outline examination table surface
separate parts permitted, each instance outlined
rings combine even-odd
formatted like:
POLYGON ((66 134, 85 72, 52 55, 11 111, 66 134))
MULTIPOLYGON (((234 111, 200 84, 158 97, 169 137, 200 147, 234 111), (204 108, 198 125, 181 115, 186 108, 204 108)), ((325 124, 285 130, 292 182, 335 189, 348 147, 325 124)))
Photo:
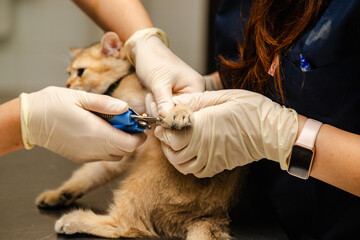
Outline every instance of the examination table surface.
MULTIPOLYGON (((35 146, 35 149, 29 151, 25 150, 17 151, 1 157, 0 159, 0 239, 12 240, 39 239, 37 240, 64 239, 102 239, 86 235, 78 234, 73 236, 57 235, 54 230, 54 223, 63 213, 72 209, 68 208, 55 210, 41 210, 37 208, 34 203, 37 196, 44 190, 56 188, 65 180, 69 178, 71 174, 79 165, 61 157, 51 152, 35 146)), ((262 221, 258 222, 251 220, 251 223, 233 223, 231 227, 232 234, 238 239, 252 239, 256 240, 269 239, 287 239, 281 228, 275 223, 271 221, 262 221)), ((77 201, 77 205, 73 207, 90 208, 98 212, 104 212, 111 201, 112 197, 111 189, 113 189, 118 181, 115 180, 91 192, 77 201)), ((247 215, 243 219, 251 219, 247 215)))

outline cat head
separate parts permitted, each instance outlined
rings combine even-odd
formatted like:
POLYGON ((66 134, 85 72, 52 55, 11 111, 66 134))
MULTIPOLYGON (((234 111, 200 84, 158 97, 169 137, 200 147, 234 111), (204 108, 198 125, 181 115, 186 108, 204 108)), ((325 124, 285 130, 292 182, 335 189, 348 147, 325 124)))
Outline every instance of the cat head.
POLYGON ((111 84, 115 82, 130 71, 132 67, 128 60, 126 58, 122 43, 116 34, 112 32, 108 32, 103 37, 100 43, 94 45, 88 48, 83 49, 79 48, 71 50, 71 53, 74 57, 68 68, 69 77, 66 83, 66 86, 73 89, 83 90, 89 92, 104 94, 111 84))
POLYGON ((103 94, 108 91, 109 87, 113 87, 118 80, 122 79, 112 93, 112 96, 127 102, 136 111, 141 112, 145 112, 145 103, 144 105, 146 91, 143 87, 135 74, 127 75, 133 71, 133 67, 127 59, 123 48, 123 44, 120 40, 116 33, 111 32, 107 32, 102 38, 101 42, 85 49, 79 48, 71 50, 71 53, 74 57, 68 68, 69 77, 66 83, 67 88, 82 90, 94 93, 103 94))

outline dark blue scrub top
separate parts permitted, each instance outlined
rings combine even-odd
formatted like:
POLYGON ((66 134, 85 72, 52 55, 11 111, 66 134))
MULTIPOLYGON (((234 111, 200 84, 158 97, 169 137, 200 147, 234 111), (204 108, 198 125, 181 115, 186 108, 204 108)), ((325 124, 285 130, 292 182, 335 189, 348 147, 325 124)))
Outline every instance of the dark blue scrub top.
MULTIPOLYGON (((312 30, 305 34, 291 50, 282 58, 283 84, 287 106, 291 107, 304 116, 315 119, 353 133, 360 134, 360 70, 360 26, 360 0, 333 0, 312 30), (301 71, 299 59, 300 52, 310 64, 311 70, 305 73, 301 71)), ((253 200, 263 204, 260 199, 264 199, 281 223, 291 239, 346 239, 346 237, 360 236, 360 198, 354 196, 327 184, 312 178, 305 181, 289 175, 285 172, 280 170, 279 165, 268 160, 251 164, 252 172, 250 176, 249 184, 252 189, 253 200)), ((234 60, 238 58, 237 44, 242 38, 242 33, 249 15, 252 0, 223 0, 219 8, 216 18, 215 32, 216 36, 216 54, 234 60), (240 7, 242 3, 241 12, 242 20, 240 20, 240 7)), ((273 94, 268 94, 274 101, 278 101, 273 94)))

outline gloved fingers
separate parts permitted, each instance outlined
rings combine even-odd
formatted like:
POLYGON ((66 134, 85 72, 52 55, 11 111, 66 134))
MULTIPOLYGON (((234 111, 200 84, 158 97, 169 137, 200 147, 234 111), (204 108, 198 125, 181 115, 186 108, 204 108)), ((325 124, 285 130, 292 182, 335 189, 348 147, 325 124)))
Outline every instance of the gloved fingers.
POLYGON ((108 144, 113 147, 114 151, 113 154, 114 154, 119 151, 123 151, 129 153, 133 153, 139 146, 143 144, 147 137, 144 133, 134 133, 130 134, 117 129, 109 125, 109 128, 113 128, 107 132, 106 139, 108 144))
POLYGON ((191 173, 194 175, 199 178, 208 177, 213 177, 211 176, 205 175, 203 174, 203 170, 206 166, 207 165, 197 158, 199 157, 195 157, 190 160, 181 164, 174 165, 174 166, 176 169, 184 174, 187 174, 191 173))
POLYGON ((153 95, 158 107, 158 112, 162 117, 167 116, 170 111, 174 108, 174 104, 172 101, 172 89, 165 86, 162 87, 154 87, 154 89, 152 89, 153 95))
POLYGON ((120 161, 122 160, 124 156, 116 155, 109 155, 101 160, 105 161, 114 162, 120 161))
POLYGON ((193 111, 197 111, 204 108, 216 105, 220 105, 239 98, 248 96, 249 94, 257 94, 255 93, 249 93, 251 92, 240 90, 220 90, 216 91, 207 91, 202 93, 184 94, 173 97, 172 100, 176 105, 185 105, 190 107, 193 111))
POLYGON ((130 134, 122 131, 114 127, 103 119, 95 115, 84 109, 80 109, 77 113, 77 118, 73 119, 72 125, 79 133, 86 134, 85 136, 90 138, 88 142, 95 142, 94 149, 96 149, 98 144, 103 142, 104 146, 108 146, 108 149, 112 149, 115 151, 111 154, 124 155, 119 151, 123 151, 129 153, 133 152, 145 141, 146 137, 145 133, 137 134, 130 134), (94 137, 99 140, 94 141, 94 137), (86 119, 86 122, 83 120, 86 119))
MULTIPOLYGON (((164 154, 172 165, 177 166, 186 163, 195 158, 197 153, 194 151, 190 150, 186 148, 179 151, 175 151, 168 146, 168 145, 163 142, 161 142, 161 146, 164 154)), ((190 172, 185 172, 188 173, 190 172)))
POLYGON ((217 105, 226 102, 225 100, 221 101, 221 97, 222 95, 216 93, 217 91, 213 92, 196 93, 190 94, 184 94, 173 97, 173 102, 177 105, 184 105, 190 107, 193 111, 197 111, 199 110, 207 107, 217 105))
POLYGON ((187 146, 188 146, 192 137, 193 133, 193 128, 185 129, 184 129, 180 131, 176 131, 169 129, 164 128, 160 126, 157 126, 154 132, 154 135, 162 142, 169 146, 172 150, 177 151, 181 150, 187 146))
MULTIPOLYGON (((187 85, 183 85, 182 83, 178 83, 174 86, 172 87, 165 84, 161 85, 154 84, 153 89, 152 90, 155 101, 156 102, 158 107, 158 111, 161 116, 165 117, 168 113, 175 105, 172 99, 173 98, 173 94, 186 94, 203 92, 204 90, 204 84, 201 84, 199 80, 198 82, 200 83, 196 83, 187 85)), ((201 75, 197 76, 201 79, 202 79, 201 75)))
POLYGON ((177 76, 177 79, 174 86, 173 91, 175 93, 183 94, 188 93, 195 93, 204 92, 205 90, 205 86, 206 86, 204 77, 197 72, 184 62, 180 60, 183 66, 182 69, 179 69, 180 71, 177 76))
MULTIPOLYGON (((88 134, 90 138, 97 136, 97 140, 89 139, 88 142, 93 142, 94 144, 93 148, 95 149, 101 147, 97 145, 103 142, 102 148, 107 150, 101 152, 117 155, 125 155, 129 153, 133 153, 146 139, 146 135, 143 133, 132 133, 132 134, 124 132, 114 127, 106 121, 91 113, 83 109, 82 115, 83 115, 82 119, 87 119, 87 123, 90 124, 86 126, 88 130, 88 134)), ((82 129, 83 121, 79 121, 78 125, 78 129, 82 129)), ((85 128, 80 131, 85 133, 85 128)))
POLYGON ((81 155, 82 156, 74 155, 68 156, 64 155, 64 156, 74 162, 81 163, 85 163, 99 161, 109 161, 114 162, 121 161, 125 155, 126 154, 122 155, 117 154, 113 155, 111 154, 106 153, 102 154, 98 154, 93 156, 81 155))
POLYGON ((119 114, 123 113, 127 111, 129 107, 127 103, 118 99, 113 98, 109 96, 83 92, 78 92, 77 94, 82 96, 79 99, 81 106, 82 107, 90 111, 93 111, 101 113, 110 114, 119 114))
POLYGON ((158 110, 154 97, 152 93, 147 93, 145 98, 146 112, 147 114, 148 112, 149 116, 153 116, 154 117, 159 116, 158 110))
POLYGON ((161 143, 162 150, 169 161, 178 171, 186 175, 187 174, 191 173, 195 175, 197 177, 210 177, 214 175, 215 174, 209 175, 205 174, 204 176, 203 170, 206 166, 206 162, 203 161, 196 156, 191 157, 191 155, 185 155, 183 150, 178 152, 172 150, 169 146, 164 143, 161 143), (182 159, 184 161, 178 161, 182 159))

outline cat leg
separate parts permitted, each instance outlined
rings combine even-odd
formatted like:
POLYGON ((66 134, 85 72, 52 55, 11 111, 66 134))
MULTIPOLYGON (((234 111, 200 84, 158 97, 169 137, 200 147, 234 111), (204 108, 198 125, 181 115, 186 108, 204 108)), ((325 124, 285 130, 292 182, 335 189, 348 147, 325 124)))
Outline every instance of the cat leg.
POLYGON ((224 227, 224 225, 220 223, 216 223, 216 221, 209 219, 204 219, 191 223, 187 229, 187 235, 186 240, 229 240, 234 239, 229 235, 227 227, 224 227))
POLYGON ((60 219, 56 221, 55 226, 55 232, 62 234, 68 234, 81 233, 90 234, 96 236, 110 238, 118 238, 122 237, 127 238, 154 237, 157 236, 148 232, 142 231, 133 226, 128 226, 119 220, 117 220, 110 215, 100 215, 96 214, 89 210, 77 210, 64 215, 60 219))
POLYGON ((48 190, 44 192, 38 196, 35 202, 37 207, 42 208, 53 208, 63 206, 67 206, 90 191, 106 183, 119 176, 123 173, 130 167, 128 159, 124 159, 118 162, 94 162, 85 164, 80 168, 74 172, 70 179, 63 183, 58 189, 52 190, 48 190))

